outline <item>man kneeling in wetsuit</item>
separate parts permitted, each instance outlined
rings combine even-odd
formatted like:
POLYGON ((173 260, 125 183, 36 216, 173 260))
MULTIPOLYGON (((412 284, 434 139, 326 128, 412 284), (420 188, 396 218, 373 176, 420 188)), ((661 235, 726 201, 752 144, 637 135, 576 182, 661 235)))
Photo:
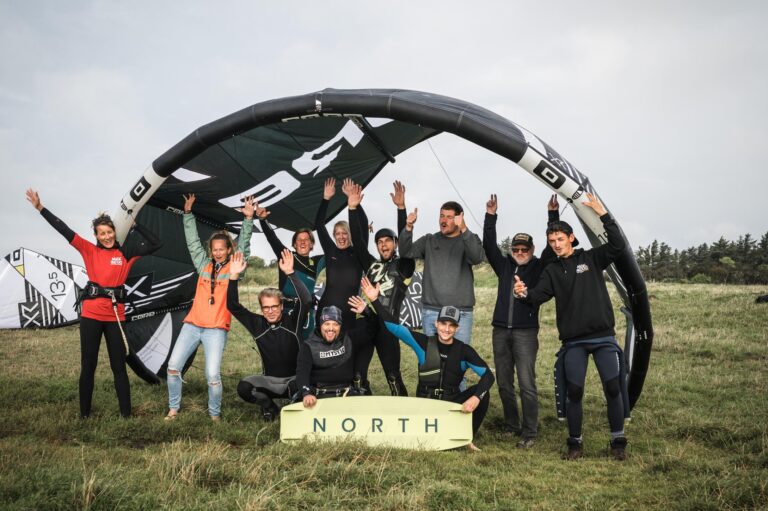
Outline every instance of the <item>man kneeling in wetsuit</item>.
MULTIPOLYGON (((419 377, 417 389, 417 397, 444 400, 462 404, 462 412, 473 413, 472 421, 473 435, 476 435, 488 409, 490 397, 489 390, 495 379, 492 372, 486 363, 471 346, 453 338, 458 329, 461 310, 452 306, 443 306, 436 321, 436 335, 429 337, 419 332, 413 331, 397 323, 378 299, 380 285, 373 286, 365 277, 361 284, 361 288, 388 330, 411 348, 417 356, 419 365, 419 377), (479 382, 463 391, 458 388, 467 369, 472 369, 480 378, 479 382)), ((480 450, 472 443, 468 446, 473 450, 480 450)))
POLYGON ((246 263, 241 252, 232 257, 230 273, 230 283, 227 290, 227 307, 234 317, 238 319, 252 335, 262 359, 263 374, 251 375, 241 380, 238 384, 237 390, 240 397, 247 402, 258 404, 261 408, 263 417, 266 421, 272 421, 278 416, 279 408, 273 399, 290 399, 296 392, 295 380, 297 359, 301 342, 302 326, 307 321, 307 315, 312 305, 312 296, 294 270, 294 256, 289 250, 283 249, 279 263, 279 269, 287 276, 297 293, 298 305, 287 313, 283 311, 282 293, 276 288, 266 288, 260 292, 259 299, 262 315, 252 313, 239 303, 237 282, 240 273, 246 269, 246 263))
POLYGON ((316 404, 317 399, 361 395, 363 390, 355 384, 355 375, 356 359, 367 344, 371 343, 379 328, 379 322, 368 309, 365 302, 357 296, 349 297, 348 303, 354 313, 363 315, 364 321, 357 321, 354 329, 343 331, 342 312, 338 307, 331 305, 323 308, 318 318, 318 327, 302 344, 298 356, 296 381, 302 396, 304 406, 310 408, 316 404))

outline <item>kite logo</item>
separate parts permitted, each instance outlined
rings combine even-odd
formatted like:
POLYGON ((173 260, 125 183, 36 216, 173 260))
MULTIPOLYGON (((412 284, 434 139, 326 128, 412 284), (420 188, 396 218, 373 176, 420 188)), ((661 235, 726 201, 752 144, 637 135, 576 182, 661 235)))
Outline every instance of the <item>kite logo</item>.
POLYGON ((543 161, 542 161, 533 169, 533 173, 554 189, 558 189, 565 183, 566 179, 560 172, 543 161))
POLYGON ((576 268, 576 273, 579 274, 589 271, 589 268, 587 264, 578 264, 576 268))
POLYGON ((123 262, 123 258, 120 256, 114 256, 116 257, 112 257, 111 260, 110 264, 114 266, 122 266, 123 262))
POLYGON ((151 187, 150 183, 142 176, 140 180, 134 186, 130 192, 130 195, 132 199, 138 202, 148 191, 151 187))
MULTIPOLYGON (((348 121, 335 136, 314 150, 305 152, 292 162, 292 169, 300 175, 314 177, 330 166, 338 156, 343 146, 345 141, 352 147, 356 147, 363 137, 363 133, 352 121, 348 121)), ((225 206, 233 208, 238 208, 242 206, 242 198, 253 195, 261 207, 267 207, 279 202, 289 196, 301 186, 301 182, 284 169, 277 172, 264 181, 251 188, 235 195, 218 200, 225 206)))
POLYGON ((571 200, 576 200, 580 197, 581 197, 584 192, 584 188, 581 186, 580 185, 576 192, 573 193, 571 197, 571 200))

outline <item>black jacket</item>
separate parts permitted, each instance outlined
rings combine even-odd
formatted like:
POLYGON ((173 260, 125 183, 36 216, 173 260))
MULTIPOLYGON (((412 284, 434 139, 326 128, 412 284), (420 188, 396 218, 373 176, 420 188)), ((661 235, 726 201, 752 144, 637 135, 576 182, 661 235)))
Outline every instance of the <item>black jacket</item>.
POLYGON ((559 259, 545 268, 537 285, 533 288, 529 287, 527 296, 524 300, 532 304, 540 304, 556 297, 557 325, 561 341, 565 342, 591 339, 615 335, 613 310, 606 285, 603 270, 616 260, 625 248, 625 242, 618 226, 611 216, 607 213, 600 218, 605 227, 608 243, 588 250, 576 249, 570 257, 559 259))
MULTIPOLYGON (((508 328, 539 328, 538 315, 539 305, 526 302, 513 298, 514 275, 518 275, 529 288, 535 287, 545 267, 550 263, 556 261, 557 257, 545 240, 545 247, 540 259, 534 256, 527 264, 519 266, 512 256, 508 254, 504 255, 498 247, 496 228, 497 216, 486 213, 484 223, 483 247, 487 258, 498 278, 497 298, 492 321, 493 327, 508 328)), ((556 211, 548 211, 548 222, 559 221, 559 213, 556 211)))

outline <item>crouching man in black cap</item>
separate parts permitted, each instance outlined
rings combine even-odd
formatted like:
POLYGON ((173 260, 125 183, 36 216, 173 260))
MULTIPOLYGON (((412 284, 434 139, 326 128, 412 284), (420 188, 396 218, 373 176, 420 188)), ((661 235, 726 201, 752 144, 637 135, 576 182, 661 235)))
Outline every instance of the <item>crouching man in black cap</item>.
MULTIPOLYGON (((454 339, 459 323, 461 311, 454 306, 444 306, 439 312, 436 323, 436 335, 429 337, 419 332, 410 330, 395 321, 378 299, 380 284, 373 285, 364 277, 360 287, 371 302, 386 328, 414 351, 418 359, 419 376, 417 390, 417 397, 449 401, 462 404, 462 412, 473 413, 472 421, 473 435, 476 435, 488 409, 490 397, 489 390, 494 382, 494 376, 487 364, 470 345, 454 339), (471 369, 480 377, 480 381, 463 391, 458 388, 467 369, 471 369)), ((480 450, 471 442, 469 448, 473 450, 480 450)))
POLYGON ((515 275, 514 295, 532 304, 541 304, 555 296, 557 325, 563 348, 558 352, 555 368, 555 383, 559 417, 566 414, 569 431, 567 459, 576 459, 582 456, 582 425, 583 415, 582 402, 588 358, 592 355, 603 385, 611 434, 610 450, 616 460, 624 460, 627 442, 624 432, 624 421, 629 415, 624 356, 615 338, 613 310, 602 271, 616 260, 626 247, 618 226, 598 199, 591 194, 587 194, 588 200, 582 204, 592 208, 602 221, 607 237, 607 243, 589 250, 574 249, 575 238, 571 226, 563 221, 550 224, 547 230, 548 243, 558 257, 558 261, 546 266, 537 285, 530 289, 515 275))
POLYGON ((333 397, 353 396, 362 394, 362 389, 354 384, 355 374, 356 358, 376 334, 380 324, 361 298, 353 295, 348 302, 352 312, 363 315, 365 321, 357 321, 355 328, 344 332, 342 322, 343 312, 334 305, 324 307, 319 314, 317 328, 301 345, 298 357, 296 381, 305 407, 312 408, 316 403, 317 399, 333 397))

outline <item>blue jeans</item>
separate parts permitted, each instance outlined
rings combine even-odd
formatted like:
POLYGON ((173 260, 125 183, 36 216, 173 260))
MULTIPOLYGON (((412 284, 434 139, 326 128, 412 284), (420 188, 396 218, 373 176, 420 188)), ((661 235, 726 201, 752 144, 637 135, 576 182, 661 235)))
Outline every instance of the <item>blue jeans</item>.
POLYGON ((227 337, 227 330, 215 328, 204 328, 188 323, 184 323, 175 344, 168 362, 167 384, 169 399, 169 409, 178 410, 181 404, 182 388, 181 372, 186 362, 202 342, 205 354, 205 372, 208 385, 208 412, 210 416, 219 416, 221 411, 222 387, 220 368, 227 337))
MULTIPOLYGON (((460 311, 460 316, 459 325, 454 338, 467 344, 471 344, 471 337, 473 321, 473 311, 460 311)), ((436 328, 435 324, 439 315, 440 310, 424 307, 422 308, 422 325, 423 333, 428 336, 436 335, 436 328)), ((459 387, 462 392, 466 389, 466 379, 463 379, 459 387)))

